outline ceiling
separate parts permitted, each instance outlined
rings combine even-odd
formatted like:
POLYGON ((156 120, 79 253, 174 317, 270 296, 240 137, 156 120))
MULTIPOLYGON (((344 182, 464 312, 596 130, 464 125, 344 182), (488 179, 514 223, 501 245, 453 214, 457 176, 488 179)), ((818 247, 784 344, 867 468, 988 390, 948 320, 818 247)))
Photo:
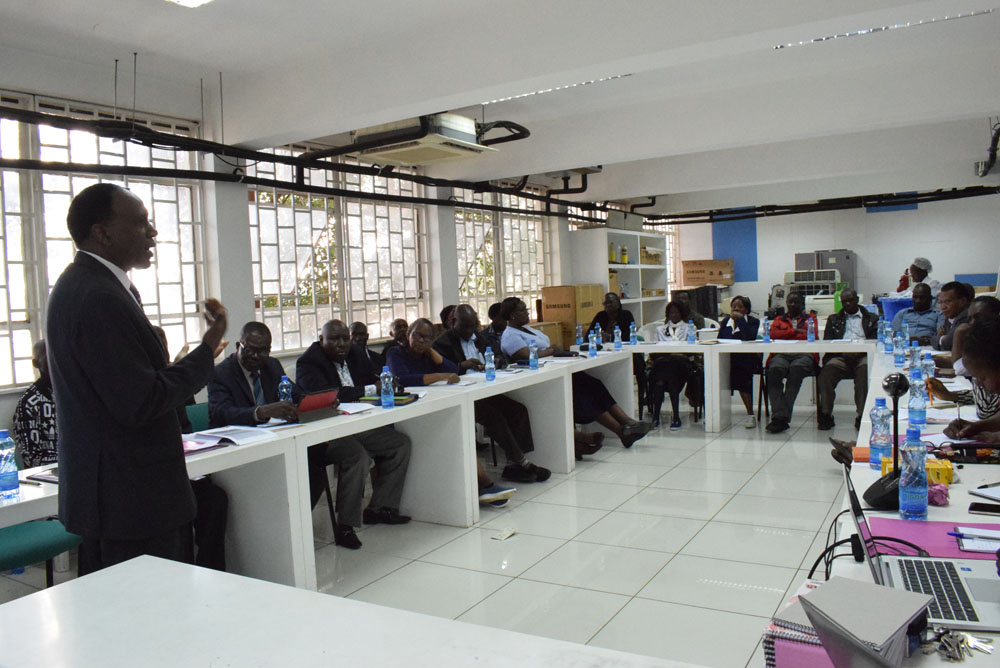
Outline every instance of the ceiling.
POLYGON ((197 117, 201 112, 200 78, 206 80, 206 117, 217 140, 223 128, 211 120, 223 114, 225 141, 259 147, 327 137, 354 129, 445 110, 458 110, 477 119, 515 121, 531 129, 530 139, 498 145, 498 153, 430 168, 432 175, 476 180, 542 174, 602 164, 582 199, 598 201, 660 196, 655 212, 798 201, 816 198, 1000 182, 995 174, 982 181, 974 176, 973 163, 986 157, 991 117, 1000 116, 1000 1, 774 0, 767 2, 636 0, 551 0, 313 1, 218 0, 194 10, 155 0, 34 0, 30 3, 5 0, 0 3, 0 87, 110 102, 114 58, 122 60, 118 98, 131 100, 132 51, 139 52, 139 107, 197 117), (995 8, 997 12, 780 49, 776 45, 995 8), (624 74, 622 78, 481 106, 480 102, 624 74), (224 76, 224 115, 218 108, 218 72, 224 76))

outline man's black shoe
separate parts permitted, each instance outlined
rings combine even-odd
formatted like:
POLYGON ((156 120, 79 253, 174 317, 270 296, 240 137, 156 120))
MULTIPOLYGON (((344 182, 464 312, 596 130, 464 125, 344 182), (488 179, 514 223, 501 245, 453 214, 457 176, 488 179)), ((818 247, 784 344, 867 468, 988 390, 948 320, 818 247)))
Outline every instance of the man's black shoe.
POLYGON ((789 427, 789 423, 778 419, 773 419, 765 428, 767 432, 774 434, 780 433, 786 431, 789 427))
POLYGON ((335 540, 335 544, 346 548, 356 550, 361 548, 362 544, 352 527, 338 526, 334 533, 335 540))
POLYGON ((834 417, 825 415, 819 415, 817 419, 817 428, 820 430, 831 430, 835 425, 834 417))
POLYGON ((364 524, 369 525, 382 523, 383 524, 396 525, 408 523, 411 519, 409 516, 401 515, 397 509, 391 508, 374 508, 368 507, 363 512, 363 520, 364 524))

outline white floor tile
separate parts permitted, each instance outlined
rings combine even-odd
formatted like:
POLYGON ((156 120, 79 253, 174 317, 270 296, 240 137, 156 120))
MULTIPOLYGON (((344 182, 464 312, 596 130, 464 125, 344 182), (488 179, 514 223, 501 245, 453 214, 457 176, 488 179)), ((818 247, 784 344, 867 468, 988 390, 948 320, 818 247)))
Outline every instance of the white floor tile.
POLYGON ((402 558, 374 553, 364 548, 360 550, 351 550, 332 545, 328 545, 315 552, 318 591, 339 596, 346 596, 390 573, 409 564, 411 560, 402 558))
POLYGON ((648 448, 639 448, 640 443, 628 450, 623 450, 615 456, 608 459, 609 462, 642 465, 649 465, 665 467, 673 467, 683 461, 696 452, 691 450, 670 450, 665 448, 653 446, 648 448))
POLYGON ((710 557, 714 558, 795 568, 799 565, 815 536, 816 531, 802 531, 778 528, 725 523, 720 521, 712 521, 707 525, 681 550, 681 554, 710 557))
POLYGON ((629 652, 721 668, 743 668, 754 650, 767 623, 766 618, 709 610, 695 607, 636 598, 629 602, 595 637, 589 644, 629 652))
POLYGON ((454 619, 487 597, 511 579, 506 577, 415 561, 352 594, 350 598, 442 617, 454 619))
POLYGON ((493 539, 499 532, 495 529, 475 529, 422 557, 422 561, 500 575, 517 576, 564 544, 564 540, 524 534, 515 534, 502 541, 493 539))
POLYGON ((593 509, 537 503, 530 501, 516 507, 502 516, 485 524, 485 528, 498 530, 510 527, 516 529, 518 533, 565 539, 572 538, 604 516, 606 511, 593 509))
POLYGON ((725 470, 746 471, 754 472, 761 468, 771 456, 769 453, 755 453, 739 454, 719 452, 708 452, 703 450, 693 454, 685 460, 680 465, 687 468, 701 468, 725 470))
POLYGON ((573 541, 565 545, 522 574, 521 578, 632 596, 640 590, 673 555, 665 553, 573 541))
POLYGON ((798 476, 762 471, 756 474, 740 491, 740 495, 762 496, 767 497, 804 500, 830 503, 841 494, 843 485, 841 480, 798 476))
POLYGON ((623 504, 617 509, 627 512, 683 517, 694 519, 710 519, 730 499, 730 495, 718 493, 654 488, 646 488, 623 504))
POLYGON ((649 485, 652 487, 723 493, 731 494, 737 492, 754 474, 748 471, 733 471, 677 466, 649 485))
POLYGON ((670 470, 671 467, 609 462, 600 462, 600 466, 592 467, 582 470, 575 476, 576 480, 645 486, 649 484, 670 470))
POLYGON ((545 493, 534 498, 536 502, 597 509, 612 510, 616 508, 642 489, 638 486, 604 483, 571 479, 561 483, 545 493))
POLYGON ((748 496, 741 493, 735 496, 716 516, 719 521, 796 529, 815 532, 819 530, 829 509, 829 502, 780 499, 756 496, 748 496))
POLYGON ((6 603, 17 599, 40 591, 40 589, 27 583, 22 576, 0 576, 0 604, 6 603))
POLYGON ((746 668, 763 668, 766 664, 765 654, 762 643, 759 642, 751 658, 746 665, 746 668))
POLYGON ((805 460, 795 457, 785 457, 777 454, 763 466, 762 470, 767 472, 781 474, 832 479, 843 478, 843 467, 829 457, 812 458, 805 460))
POLYGON ((358 534, 363 544, 363 551, 411 559, 415 559, 466 533, 469 529, 414 521, 403 525, 377 525, 367 528, 358 534))
POLYGON ((796 570, 788 568, 681 555, 677 555, 638 593, 639 597, 760 616, 770 616, 780 602, 796 570))
POLYGON ((458 619, 462 621, 578 643, 585 643, 629 601, 627 596, 519 579, 498 590, 458 619))
POLYGON ((728 439, 718 439, 705 446, 704 451, 746 455, 772 455, 784 448, 783 444, 770 442, 751 438, 745 439, 730 438, 728 439))
POLYGON ((681 549, 705 524, 703 520, 641 514, 614 511, 610 513, 577 537, 574 541, 579 541, 673 553, 681 549))

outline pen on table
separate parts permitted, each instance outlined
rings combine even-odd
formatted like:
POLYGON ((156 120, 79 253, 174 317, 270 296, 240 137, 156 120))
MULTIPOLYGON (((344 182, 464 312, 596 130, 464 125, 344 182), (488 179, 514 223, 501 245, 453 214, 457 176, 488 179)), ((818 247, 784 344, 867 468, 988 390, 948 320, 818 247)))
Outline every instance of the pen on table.
POLYGON ((991 483, 978 486, 977 489, 985 489, 995 487, 1000 487, 1000 482, 996 482, 998 483, 991 483))
POLYGON ((972 539, 995 541, 1000 541, 1000 538, 990 537, 981 535, 973 534, 969 534, 958 532, 947 532, 947 535, 965 539, 974 540, 972 539))
POLYGON ((23 484, 35 486, 41 486, 41 483, 36 481, 24 479, 20 479, 18 483, 23 484))

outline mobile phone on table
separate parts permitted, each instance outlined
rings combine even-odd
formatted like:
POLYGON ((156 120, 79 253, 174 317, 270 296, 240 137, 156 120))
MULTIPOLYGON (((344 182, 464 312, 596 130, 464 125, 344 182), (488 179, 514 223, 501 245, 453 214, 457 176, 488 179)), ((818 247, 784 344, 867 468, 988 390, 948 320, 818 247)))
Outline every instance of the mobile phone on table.
POLYGON ((1000 504, 994 504, 974 502, 970 504, 968 512, 974 514, 990 515, 995 516, 1000 516, 1000 504))

